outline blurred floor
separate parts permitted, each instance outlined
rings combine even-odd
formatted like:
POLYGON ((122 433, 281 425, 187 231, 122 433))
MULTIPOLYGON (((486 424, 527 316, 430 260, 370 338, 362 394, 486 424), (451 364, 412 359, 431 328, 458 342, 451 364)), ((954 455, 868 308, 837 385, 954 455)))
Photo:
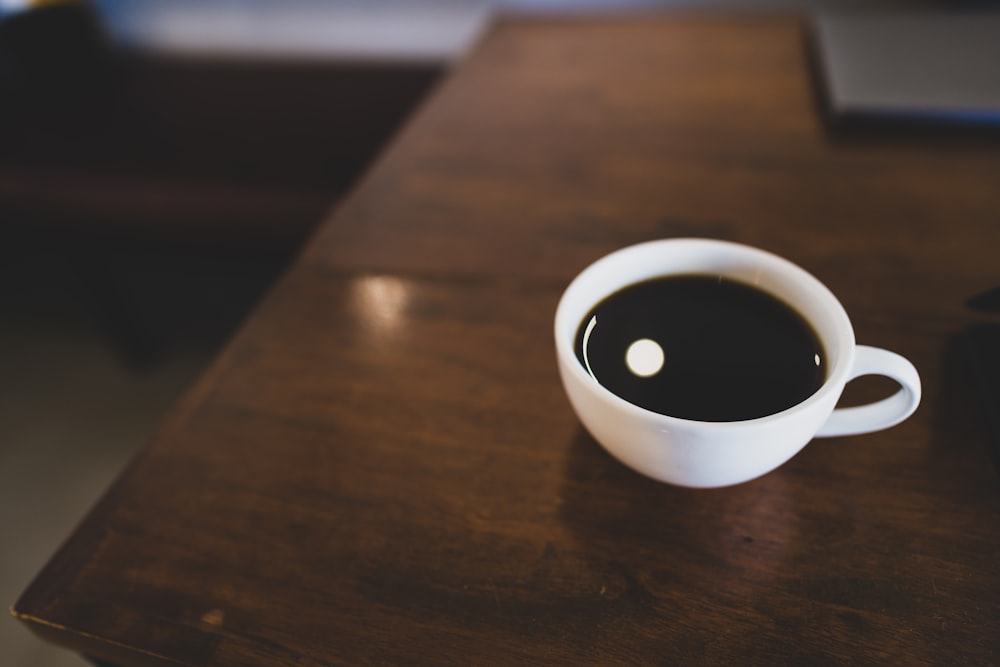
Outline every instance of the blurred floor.
MULTIPOLYGON (((63 244, 9 233, 0 234, 0 598, 8 607, 151 433, 168 408, 193 381, 289 259, 290 252, 241 253, 78 238, 63 244), (149 353, 138 366, 108 325, 70 255, 99 256, 114 280, 127 289, 118 292, 138 335, 147 337, 143 347, 149 353)), ((87 663, 79 657, 38 640, 12 618, 0 622, 0 663, 9 667, 81 667, 87 663)))

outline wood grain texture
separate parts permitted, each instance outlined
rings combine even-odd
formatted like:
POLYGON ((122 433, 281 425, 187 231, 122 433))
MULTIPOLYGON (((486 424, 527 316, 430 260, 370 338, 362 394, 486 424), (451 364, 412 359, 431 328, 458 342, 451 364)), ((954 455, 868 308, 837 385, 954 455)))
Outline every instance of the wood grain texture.
POLYGON ((350 197, 333 212, 297 263, 14 607, 16 615, 50 639, 123 665, 592 664, 987 664, 1000 660, 999 494, 956 334, 978 318, 961 304, 997 281, 1000 151, 995 143, 918 137, 839 140, 824 132, 812 100, 802 25, 796 18, 665 17, 620 20, 502 20, 439 89, 350 197), (925 379, 925 403, 909 421, 884 433, 814 442, 781 469, 742 486, 708 491, 678 489, 639 477, 610 458, 577 424, 562 393, 555 367, 550 324, 560 292, 576 271, 605 252, 638 240, 683 234, 727 238, 765 247, 804 265, 841 296, 862 342, 891 348, 913 359, 925 379))

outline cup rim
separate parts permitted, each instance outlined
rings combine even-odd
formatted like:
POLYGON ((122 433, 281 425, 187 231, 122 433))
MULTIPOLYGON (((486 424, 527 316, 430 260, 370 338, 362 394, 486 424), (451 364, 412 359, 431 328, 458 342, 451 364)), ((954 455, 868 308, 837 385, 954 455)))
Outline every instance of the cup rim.
MULTIPOLYGON (((730 429, 770 423, 809 409, 814 404, 826 401, 832 392, 839 392, 852 368, 856 345, 853 327, 841 303, 825 285, 809 272, 787 259, 771 252, 746 244, 718 239, 685 237, 652 240, 626 246, 603 256, 586 267, 572 279, 560 297, 554 321, 554 329, 557 357, 561 365, 579 385, 620 409, 640 417, 655 419, 665 426, 695 425, 704 429, 730 429), (672 416, 639 406, 619 396, 596 380, 579 362, 573 349, 576 333, 586 313, 580 314, 580 320, 566 324, 569 297, 587 277, 614 264, 624 262, 628 256, 662 247, 667 245, 725 249, 758 259, 773 268, 807 284, 809 289, 825 300, 824 310, 836 321, 838 328, 836 363, 829 368, 823 384, 806 399, 781 411, 753 419, 732 421, 701 421, 672 416), (572 325, 572 333, 568 336, 562 335, 562 329, 572 325)), ((610 294, 642 281, 636 280, 626 282, 590 300, 591 307, 610 294)), ((797 307, 792 305, 815 328, 815 324, 797 307)), ((829 344, 822 332, 817 331, 825 347, 829 344)), ((661 275, 673 275, 667 271, 661 275)), ((688 272, 676 272, 680 276, 688 272)))

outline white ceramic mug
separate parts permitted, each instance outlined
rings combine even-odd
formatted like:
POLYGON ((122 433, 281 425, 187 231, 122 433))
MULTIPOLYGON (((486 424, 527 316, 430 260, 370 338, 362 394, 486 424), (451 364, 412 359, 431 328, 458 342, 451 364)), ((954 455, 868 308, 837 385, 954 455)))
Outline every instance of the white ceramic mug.
POLYGON ((775 469, 800 451, 813 437, 850 435, 885 429, 906 419, 917 407, 922 392, 919 376, 913 365, 900 355, 878 348, 856 345, 851 321, 835 296, 811 274, 779 256, 745 245, 709 239, 670 239, 643 243, 616 251, 589 266, 572 281, 562 296, 555 315, 555 341, 559 371, 568 397, 581 423, 606 450, 624 464, 655 479, 688 487, 717 487, 745 482, 775 469), (597 303, 625 287, 649 279, 678 274, 712 274, 747 283, 774 295, 797 310, 817 332, 826 354, 827 376, 821 387, 805 401, 780 412, 755 419, 732 422, 692 421, 653 412, 626 401, 597 382, 575 356, 574 345, 580 323, 597 303), (847 381, 866 374, 889 376, 902 387, 888 398, 860 407, 835 408, 847 381))

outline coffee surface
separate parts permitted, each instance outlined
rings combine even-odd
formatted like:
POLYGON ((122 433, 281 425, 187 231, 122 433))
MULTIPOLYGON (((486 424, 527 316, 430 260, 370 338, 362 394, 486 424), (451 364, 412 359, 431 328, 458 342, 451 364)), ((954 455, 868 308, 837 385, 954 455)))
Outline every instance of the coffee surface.
POLYGON ((629 286, 605 298, 581 321, 575 344, 577 358, 601 385, 630 402, 657 413, 698 421, 727 422, 759 418, 785 410, 805 400, 823 384, 826 373, 825 353, 815 331, 796 310, 771 294, 749 285, 717 276, 685 275, 658 278, 629 286))

